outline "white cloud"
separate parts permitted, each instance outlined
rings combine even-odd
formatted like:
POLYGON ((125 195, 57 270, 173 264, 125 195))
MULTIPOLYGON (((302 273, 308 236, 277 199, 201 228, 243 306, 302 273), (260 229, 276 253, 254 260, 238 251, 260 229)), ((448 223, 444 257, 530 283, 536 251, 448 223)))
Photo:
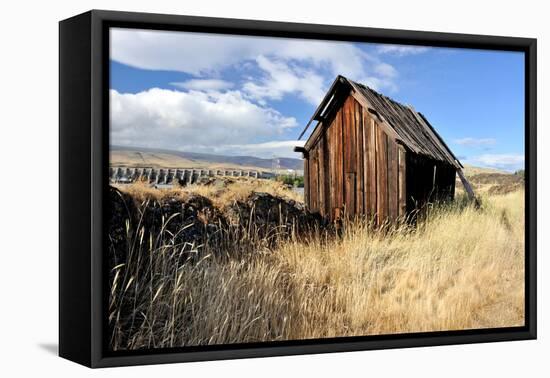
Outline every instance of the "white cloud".
POLYGON ((376 83, 378 89, 396 90, 397 71, 389 64, 381 61, 377 56, 367 53, 355 44, 344 42, 273 38, 180 32, 120 29, 111 29, 111 59, 138 68, 154 70, 169 70, 183 72, 202 78, 220 73, 226 67, 251 68, 259 68, 263 76, 248 81, 245 88, 250 95, 259 100, 268 99, 279 99, 286 94, 295 93, 311 103, 319 100, 334 78, 340 74, 360 82, 366 78, 376 83))
POLYGON ((397 72, 395 68, 389 64, 385 63, 381 62, 383 63, 379 63, 374 66, 374 72, 387 79, 392 79, 396 77, 397 76, 397 72))
POLYGON ((396 91, 397 87, 390 81, 376 77, 375 77, 369 76, 371 77, 366 77, 360 80, 359 82, 377 91, 381 91, 385 88, 389 89, 391 91, 396 91))
POLYGON ((299 61, 313 65, 318 68, 324 67, 329 69, 333 75, 340 74, 359 77, 365 69, 365 59, 370 59, 366 53, 351 43, 343 42, 245 36, 181 32, 144 30, 113 28, 111 32, 111 59, 138 68, 154 70, 170 70, 184 72, 199 76, 246 60, 255 60, 259 55, 272 56, 287 60, 299 61))
POLYGON ((318 104, 322 99, 325 93, 323 89, 324 83, 323 78, 310 70, 305 70, 290 66, 282 61, 273 61, 262 55, 256 59, 259 68, 265 72, 265 76, 260 79, 258 84, 250 81, 243 86, 244 91, 256 100, 270 99, 279 100, 285 95, 289 93, 296 93, 304 99, 314 105, 318 104))
POLYGON ((187 89, 191 90, 208 91, 218 91, 233 88, 233 83, 224 80, 216 79, 193 79, 183 82, 175 82, 170 84, 179 88, 187 89))
POLYGON ((286 117, 274 109, 262 107, 247 100, 239 91, 209 92, 190 91, 186 92, 154 88, 137 94, 122 94, 112 89, 110 93, 111 103, 111 144, 164 148, 182 150, 195 150, 224 145, 242 145, 256 142, 261 139, 269 140, 280 136, 288 129, 298 125, 294 117, 286 117))
POLYGON ((111 60, 142 69, 176 71, 192 75, 191 79, 170 84, 182 90, 166 90, 155 88, 135 94, 123 94, 112 90, 111 135, 113 144, 225 153, 229 153, 237 149, 258 156, 297 156, 292 151, 294 141, 279 141, 290 135, 284 131, 297 125, 297 121, 268 106, 268 102, 282 100, 289 95, 294 95, 313 105, 318 105, 335 76, 343 75, 381 91, 397 91, 398 72, 393 66, 383 61, 374 53, 368 53, 356 44, 344 42, 288 39, 196 33, 124 29, 111 29, 111 60), (232 74, 231 81, 225 75, 232 74))
POLYGON ((223 67, 235 64, 241 60, 254 58, 257 54, 258 49, 262 49, 261 39, 255 38, 248 38, 236 36, 230 36, 185 32, 159 31, 111 28, 111 49, 110 53, 111 59, 137 68, 153 70, 169 70, 189 73, 197 76, 220 69, 223 67))
POLYGON ((398 56, 415 55, 423 53, 428 51, 430 49, 427 47, 418 46, 396 45, 386 44, 378 47, 377 50, 380 54, 390 54, 398 56))
POLYGON ((524 163, 525 159, 524 155, 520 154, 484 154, 472 158, 467 161, 469 164, 482 166, 487 167, 495 168, 508 171, 513 171, 524 168, 524 163))
POLYGON ((456 139, 455 142, 456 144, 469 147, 485 147, 492 146, 496 144, 496 139, 492 138, 477 138, 465 137, 467 138, 456 139))
POLYGON ((356 79, 372 68, 372 61, 378 61, 353 44, 344 42, 319 41, 313 40, 302 40, 280 39, 271 54, 277 57, 292 61, 300 61, 311 65, 318 69, 324 68, 328 70, 333 78, 339 74, 345 76, 356 79))
POLYGON ((201 151, 225 155, 247 155, 265 158, 282 157, 297 158, 301 158, 301 154, 293 151, 295 146, 303 146, 305 141, 287 140, 282 141, 271 141, 262 143, 258 143, 226 145, 221 145, 208 147, 201 147, 201 151))

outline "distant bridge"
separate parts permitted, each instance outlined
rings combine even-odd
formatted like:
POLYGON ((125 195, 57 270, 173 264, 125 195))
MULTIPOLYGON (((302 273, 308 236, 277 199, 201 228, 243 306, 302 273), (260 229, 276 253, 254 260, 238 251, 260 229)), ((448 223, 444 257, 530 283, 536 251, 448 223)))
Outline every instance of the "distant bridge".
POLYGON ((241 177, 264 178, 271 178, 275 176, 273 173, 255 170, 221 169, 182 168, 177 168, 123 167, 111 166, 109 169, 109 178, 111 183, 130 183, 138 181, 146 181, 151 184, 160 185, 171 185, 176 182, 182 185, 188 185, 200 182, 202 178, 211 177, 241 177))

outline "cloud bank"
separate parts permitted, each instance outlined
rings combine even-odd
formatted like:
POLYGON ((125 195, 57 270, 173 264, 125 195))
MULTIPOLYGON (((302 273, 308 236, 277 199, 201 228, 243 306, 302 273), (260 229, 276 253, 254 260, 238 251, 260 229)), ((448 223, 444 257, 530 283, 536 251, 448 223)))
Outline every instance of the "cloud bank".
POLYGON ((467 137, 465 138, 457 139, 456 138, 455 143, 462 146, 473 147, 485 147, 494 146, 496 143, 496 139, 492 138, 475 138, 467 137))
POLYGON ((485 154, 477 156, 471 158, 466 161, 468 164, 499 169, 512 172, 524 168, 525 156, 522 154, 485 154))
POLYGON ((187 92, 154 88, 137 94, 122 94, 114 90, 110 90, 111 110, 110 114, 111 124, 111 145, 138 146, 192 151, 209 149, 214 151, 216 146, 227 145, 244 145, 257 142, 258 139, 270 139, 280 137, 285 130, 298 126, 294 117, 287 117, 272 108, 260 106, 249 101, 239 91, 209 92, 191 91, 187 92))
MULTIPOLYGON (((245 82, 244 89, 254 98, 259 100, 266 99, 277 100, 286 94, 294 93, 313 104, 317 102, 335 77, 340 74, 360 82, 364 82, 376 89, 393 91, 397 90, 397 70, 374 53, 368 53, 356 44, 344 42, 305 40, 243 36, 233 36, 198 33, 120 29, 116 28, 111 30, 111 59, 133 67, 150 70, 163 70, 183 72, 201 78, 222 75, 224 70, 230 67, 237 68, 250 64, 261 73, 256 80, 245 82)), ((406 46, 396 51, 413 51, 418 54, 425 49, 406 46)), ((397 46, 390 45, 386 53, 394 50, 397 46)))
POLYGON ((418 46, 396 45, 392 45, 388 44, 386 45, 382 45, 377 48, 378 52, 382 54, 387 54, 400 56, 411 55, 417 55, 425 52, 430 49, 427 47, 418 46))
POLYGON ((205 146, 200 147, 196 152, 201 152, 214 153, 224 155, 248 155, 263 158, 285 157, 298 158, 301 156, 292 150, 297 146, 303 146, 306 141, 288 140, 284 140, 282 141, 272 141, 261 143, 237 144, 233 145, 205 146))
POLYGON ((196 33, 126 29, 113 28, 111 32, 111 60, 133 67, 148 70, 178 71, 191 77, 184 81, 170 83, 177 91, 154 88, 135 94, 126 94, 111 90, 111 143, 115 144, 222 153, 244 153, 263 157, 284 156, 298 156, 291 151, 297 142, 291 140, 289 130, 299 125, 295 118, 277 111, 276 104, 289 96, 293 96, 312 106, 317 105, 336 76, 341 74, 379 90, 396 91, 399 74, 393 66, 379 57, 384 54, 403 55, 422 53, 425 49, 408 46, 391 46, 378 51, 374 48, 368 51, 357 44, 344 42, 288 39, 196 33))
POLYGON ((202 91, 217 91, 229 89, 233 87, 233 83, 224 80, 216 79, 193 79, 183 82, 174 82, 170 84, 173 86, 184 89, 202 91))

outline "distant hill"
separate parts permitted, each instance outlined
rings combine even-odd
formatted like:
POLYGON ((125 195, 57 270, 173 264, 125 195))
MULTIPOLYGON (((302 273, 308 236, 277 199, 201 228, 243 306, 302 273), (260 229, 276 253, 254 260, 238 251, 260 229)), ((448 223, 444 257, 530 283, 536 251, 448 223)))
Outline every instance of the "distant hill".
POLYGON ((478 167, 466 164, 464 164, 464 170, 463 168, 464 173, 467 177, 479 174, 498 174, 509 175, 512 173, 501 170, 494 168, 478 167))
MULTIPOLYGON (((244 169, 271 170, 273 166, 273 159, 268 159, 249 156, 231 156, 201 153, 137 147, 111 146, 110 151, 110 165, 129 166, 175 167, 185 167, 208 168, 212 169, 219 168, 235 168, 244 169)), ((291 158, 277 158, 279 169, 303 170, 303 160, 291 158)))
MULTIPOLYGON (((470 183, 473 187, 475 192, 479 194, 487 193, 493 195, 504 194, 524 188, 524 176, 491 168, 474 167, 474 166, 465 165, 464 172, 470 183)), ((456 187, 459 192, 463 191, 463 187, 457 175, 456 187)))

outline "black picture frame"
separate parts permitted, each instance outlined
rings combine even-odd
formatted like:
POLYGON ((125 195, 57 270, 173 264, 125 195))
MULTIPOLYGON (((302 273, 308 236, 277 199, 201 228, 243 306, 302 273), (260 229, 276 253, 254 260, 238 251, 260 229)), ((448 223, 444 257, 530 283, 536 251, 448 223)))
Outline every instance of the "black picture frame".
POLYGON ((90 367, 101 367, 289 355, 488 342, 535 339, 537 327, 536 310, 536 85, 537 39, 367 28, 183 16, 93 10, 60 22, 59 28, 59 186, 59 352, 60 356, 90 367), (109 352, 105 346, 104 296, 105 272, 103 253, 105 247, 104 222, 107 206, 109 102, 109 46, 108 29, 119 27, 313 39, 355 41, 480 49, 520 51, 525 53, 525 181, 526 185, 525 212, 525 326, 518 327, 353 337, 341 338, 193 347, 131 352, 109 352))

